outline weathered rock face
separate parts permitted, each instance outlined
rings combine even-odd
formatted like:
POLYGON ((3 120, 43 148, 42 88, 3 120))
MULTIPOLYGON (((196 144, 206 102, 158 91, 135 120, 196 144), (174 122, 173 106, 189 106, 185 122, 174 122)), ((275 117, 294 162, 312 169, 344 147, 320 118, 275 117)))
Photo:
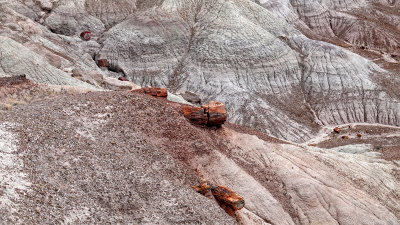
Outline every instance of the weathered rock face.
POLYGON ((187 91, 184 93, 180 94, 185 100, 191 103, 196 104, 201 104, 201 100, 199 96, 197 94, 187 91))

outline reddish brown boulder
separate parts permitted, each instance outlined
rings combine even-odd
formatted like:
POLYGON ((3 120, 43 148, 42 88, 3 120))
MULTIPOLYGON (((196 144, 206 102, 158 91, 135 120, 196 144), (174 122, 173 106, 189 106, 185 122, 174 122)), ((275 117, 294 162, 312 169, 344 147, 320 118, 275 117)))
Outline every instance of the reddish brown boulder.
POLYGON ((83 40, 88 41, 91 39, 92 35, 92 33, 88 31, 85 31, 81 33, 80 36, 83 40))
POLYGON ((243 198, 235 192, 228 188, 223 186, 213 186, 211 187, 211 191, 213 195, 219 203, 224 204, 229 206, 234 210, 239 210, 243 208, 245 206, 245 202, 243 198))
POLYGON ((108 60, 106 59, 99 59, 97 62, 98 66, 101 67, 108 67, 109 65, 108 60))
POLYGON ((208 121, 208 117, 203 108, 191 106, 184 106, 182 109, 183 112, 185 117, 191 121, 192 123, 200 125, 207 125, 208 121))
POLYGON ((207 114, 208 120, 208 125, 212 126, 215 125, 221 125, 225 123, 227 119, 227 113, 224 104, 220 102, 212 101, 207 104, 202 106, 207 114))
POLYGON ((342 130, 338 127, 336 127, 333 129, 334 133, 335 133, 339 134, 341 131, 342 130))
POLYGON ((125 77, 119 77, 118 80, 123 81, 129 81, 129 79, 125 77))

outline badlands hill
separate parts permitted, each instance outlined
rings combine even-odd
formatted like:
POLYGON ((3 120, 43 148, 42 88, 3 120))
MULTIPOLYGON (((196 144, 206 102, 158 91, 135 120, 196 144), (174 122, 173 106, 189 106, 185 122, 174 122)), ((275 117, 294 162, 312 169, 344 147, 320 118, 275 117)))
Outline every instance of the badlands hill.
POLYGON ((400 2, 395 0, 327 0, 319 1, 281 0, 0 0, 0 224, 104 224, 108 223, 139 224, 400 224, 400 63, 400 2), (180 97, 193 102, 222 101, 227 108, 229 121, 219 129, 193 125, 182 114, 182 104, 190 104, 180 97), (205 197, 192 189, 204 181, 228 187, 244 198, 246 207, 230 215, 223 210, 212 196, 205 197), (168 87, 170 101, 130 92, 139 86, 168 87), (79 36, 84 30, 93 33, 90 40, 85 41, 79 36))
POLYGON ((0 73, 12 75, 26 74, 31 80, 41 83, 83 86, 104 86, 109 83, 114 83, 109 77, 125 76, 138 85, 164 86, 174 93, 194 92, 204 101, 217 100, 224 102, 228 108, 230 122, 250 127, 277 137, 296 142, 311 140, 323 126, 351 123, 376 123, 399 126, 399 47, 399 1, 335 0, 328 1, 190 0, 186 1, 170 0, 131 1, 87 0, 33 0, 21 1, 14 0, 0 2, 0 39, 0 73), (91 31, 94 35, 91 41, 84 42, 78 37, 82 31, 91 31), (100 70, 96 63, 100 59, 108 59, 108 70, 100 70), (71 75, 79 79, 72 79, 71 75))
POLYGON ((89 224, 119 223, 148 224, 278 224, 398 224, 400 216, 400 172, 398 163, 381 159, 379 154, 371 152, 353 154, 318 148, 290 144, 238 126, 227 124, 218 129, 192 125, 182 114, 180 104, 140 94, 125 92, 97 92, 84 94, 68 94, 14 107, 0 116, 1 176, 0 221, 5 224, 52 224, 56 223, 89 224), (235 217, 230 217, 216 202, 197 193, 190 187, 199 184, 204 179, 213 184, 226 186, 232 189, 245 199, 245 208, 236 212, 235 217))

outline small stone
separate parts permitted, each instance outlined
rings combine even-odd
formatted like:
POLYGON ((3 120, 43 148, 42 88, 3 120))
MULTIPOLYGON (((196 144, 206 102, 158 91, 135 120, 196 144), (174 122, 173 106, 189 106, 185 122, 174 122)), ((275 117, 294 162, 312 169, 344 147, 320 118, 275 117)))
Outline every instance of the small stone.
POLYGON ((188 91, 184 92, 186 93, 180 94, 183 98, 184 99, 189 102, 195 104, 201 104, 201 100, 199 96, 196 94, 188 91))
POLYGON ((82 39, 82 40, 89 41, 92 37, 92 33, 89 31, 85 31, 81 33, 80 36, 82 39))
POLYGON ((345 139, 349 139, 349 136, 343 136, 340 138, 345 139))
POLYGON ((118 80, 123 81, 129 81, 129 79, 125 77, 119 77, 118 80))
POLYGON ((334 133, 335 133, 339 134, 341 131, 342 130, 338 127, 336 127, 333 129, 334 133))
POLYGON ((98 62, 97 63, 99 67, 108 67, 109 65, 108 60, 106 59, 100 59, 96 61, 98 62))

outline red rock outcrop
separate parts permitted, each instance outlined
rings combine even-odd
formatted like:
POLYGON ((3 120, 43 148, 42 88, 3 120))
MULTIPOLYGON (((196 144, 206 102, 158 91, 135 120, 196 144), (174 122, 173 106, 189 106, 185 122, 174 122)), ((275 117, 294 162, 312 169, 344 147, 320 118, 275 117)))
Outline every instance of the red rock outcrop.
POLYGON ((93 34, 89 31, 85 31, 81 33, 80 36, 83 40, 88 41, 91 39, 92 35, 93 34))

